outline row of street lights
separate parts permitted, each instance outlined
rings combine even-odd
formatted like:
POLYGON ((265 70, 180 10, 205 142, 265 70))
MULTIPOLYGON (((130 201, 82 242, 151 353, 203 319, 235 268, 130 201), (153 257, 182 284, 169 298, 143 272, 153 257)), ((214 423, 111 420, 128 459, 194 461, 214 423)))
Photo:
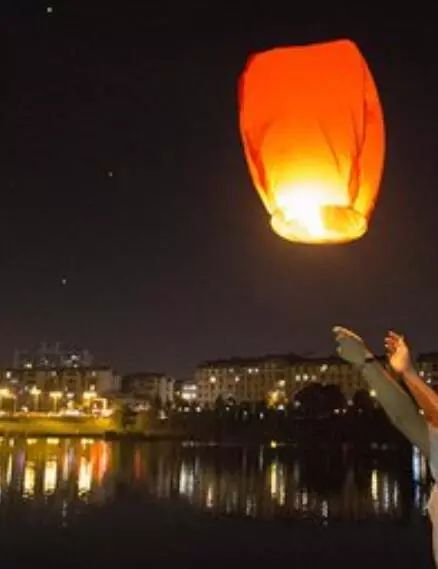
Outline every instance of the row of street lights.
MULTIPOLYGON (((13 412, 15 413, 17 409, 17 395, 8 388, 0 388, 0 411, 3 411, 4 400, 12 401, 13 412)), ((65 394, 61 391, 50 391, 48 394, 52 402, 52 411, 56 413, 59 409, 59 403, 65 394)), ((29 392, 33 399, 33 403, 34 411, 38 411, 42 390, 33 385, 29 392)), ((99 399, 96 391, 91 390, 83 392, 82 397, 84 402, 87 406, 91 406, 93 400, 99 399)), ((74 394, 67 394, 67 397, 71 399, 74 397, 74 394)))

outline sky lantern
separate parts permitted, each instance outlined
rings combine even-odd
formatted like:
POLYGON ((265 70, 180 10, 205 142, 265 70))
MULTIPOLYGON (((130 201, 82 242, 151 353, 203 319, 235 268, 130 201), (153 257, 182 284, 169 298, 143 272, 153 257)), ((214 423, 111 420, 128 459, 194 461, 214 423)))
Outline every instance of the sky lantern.
POLYGON ((383 116, 376 87, 366 62, 356 45, 347 39, 306 46, 279 48, 257 54, 249 59, 240 79, 239 94, 240 129, 249 170, 255 186, 271 218, 271 225, 276 233, 290 241, 316 244, 349 242, 364 235, 377 198, 384 160, 384 131, 383 116))

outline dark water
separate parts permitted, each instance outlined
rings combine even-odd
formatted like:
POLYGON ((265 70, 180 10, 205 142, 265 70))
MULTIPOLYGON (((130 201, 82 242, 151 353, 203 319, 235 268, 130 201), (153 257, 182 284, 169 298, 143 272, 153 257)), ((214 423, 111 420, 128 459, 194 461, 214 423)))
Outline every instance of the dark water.
POLYGON ((263 557, 297 563, 302 567, 330 560, 338 566, 365 566, 373 559, 375 568, 396 562, 399 567, 430 567, 428 524, 425 509, 431 484, 424 458, 414 451, 410 454, 384 448, 303 449, 274 443, 263 446, 228 446, 149 442, 108 442, 97 440, 54 439, 2 439, 0 445, 0 543, 4 567, 99 567, 140 566, 146 559, 172 562, 207 558, 255 560, 263 557))

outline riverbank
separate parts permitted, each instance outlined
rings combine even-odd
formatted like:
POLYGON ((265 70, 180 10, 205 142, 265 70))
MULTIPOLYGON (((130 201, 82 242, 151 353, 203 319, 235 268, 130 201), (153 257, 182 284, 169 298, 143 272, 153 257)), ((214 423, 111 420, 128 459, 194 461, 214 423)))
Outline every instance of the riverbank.
POLYGON ((112 418, 79 417, 65 418, 46 416, 48 417, 7 417, 9 418, 2 417, 0 421, 0 434, 3 436, 32 436, 36 437, 51 436, 78 436, 82 437, 97 436, 101 437, 110 432, 121 434, 116 427, 112 418))
POLYGON ((160 440, 181 440, 245 443, 269 443, 273 441, 281 441, 291 443, 308 443, 323 442, 327 444, 352 443, 356 444, 403 445, 404 439, 381 413, 368 416, 357 416, 331 417, 323 419, 301 419, 275 415, 267 415, 264 420, 237 421, 233 417, 216 415, 212 413, 200 414, 174 414, 162 420, 151 414, 139 414, 130 424, 122 424, 117 417, 95 417, 19 416, 1 417, 0 422, 0 436, 37 437, 51 436, 64 437, 100 437, 109 439, 160 440))

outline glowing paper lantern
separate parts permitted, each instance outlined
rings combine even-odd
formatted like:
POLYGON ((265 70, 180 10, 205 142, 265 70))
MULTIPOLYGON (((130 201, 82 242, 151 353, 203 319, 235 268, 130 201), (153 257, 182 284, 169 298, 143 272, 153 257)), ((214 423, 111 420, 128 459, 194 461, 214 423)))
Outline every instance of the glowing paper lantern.
POLYGON ((339 243, 357 239, 365 233, 378 193, 384 158, 384 129, 382 112, 375 84, 365 61, 355 44, 346 39, 322 44, 274 49, 251 57, 241 77, 239 93, 241 135, 252 179, 271 217, 271 225, 278 234, 288 240, 309 243, 339 243))

